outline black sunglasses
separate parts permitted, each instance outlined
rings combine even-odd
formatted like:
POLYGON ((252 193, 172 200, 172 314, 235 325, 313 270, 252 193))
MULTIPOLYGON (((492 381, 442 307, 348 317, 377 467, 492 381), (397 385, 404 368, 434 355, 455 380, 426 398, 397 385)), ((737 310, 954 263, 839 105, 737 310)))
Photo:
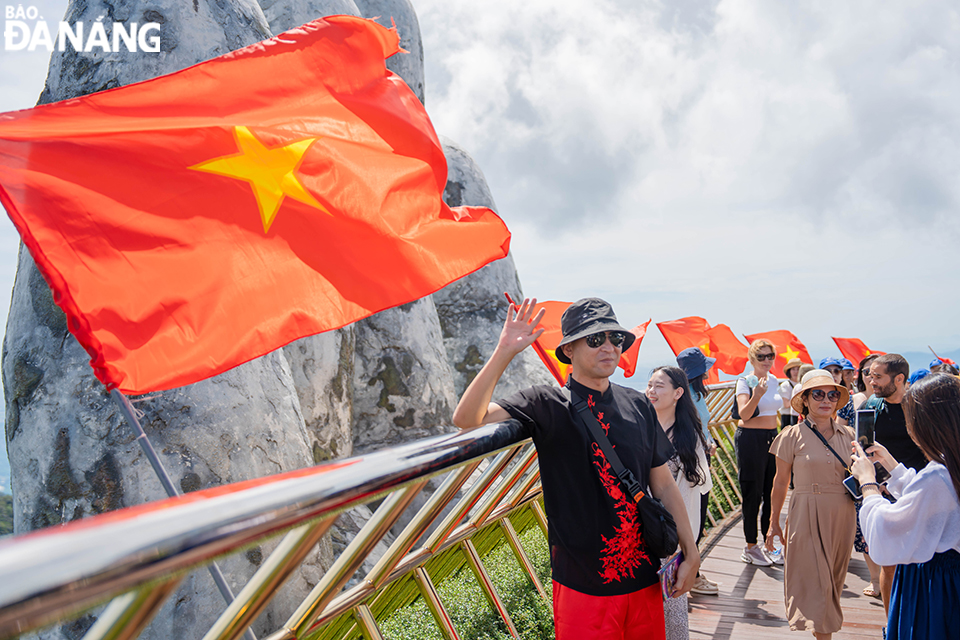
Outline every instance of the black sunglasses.
POLYGON ((603 345, 608 337, 614 349, 622 346, 625 340, 625 335, 621 332, 599 332, 585 337, 585 341, 588 347, 595 349, 603 345))
POLYGON ((829 401, 834 402, 838 401, 840 399, 841 395, 840 391, 834 390, 827 392, 821 389, 815 389, 810 391, 810 396, 813 400, 818 402, 823 400, 826 397, 829 401))
POLYGON ((769 360, 773 360, 777 357, 775 353, 769 353, 767 354, 757 354, 756 359, 759 361, 769 360))

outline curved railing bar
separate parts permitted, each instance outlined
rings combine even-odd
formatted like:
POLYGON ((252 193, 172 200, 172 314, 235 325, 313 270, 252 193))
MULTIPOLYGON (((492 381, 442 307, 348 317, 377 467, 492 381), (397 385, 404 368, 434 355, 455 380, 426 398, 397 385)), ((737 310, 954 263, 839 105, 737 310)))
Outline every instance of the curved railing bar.
POLYGON ((200 566, 215 557, 281 531, 335 513, 388 492, 517 444, 524 438, 519 423, 510 421, 455 434, 438 436, 357 457, 264 478, 211 489, 134 507, 15 537, 0 543, 0 638, 14 635, 72 615, 137 587, 200 566))

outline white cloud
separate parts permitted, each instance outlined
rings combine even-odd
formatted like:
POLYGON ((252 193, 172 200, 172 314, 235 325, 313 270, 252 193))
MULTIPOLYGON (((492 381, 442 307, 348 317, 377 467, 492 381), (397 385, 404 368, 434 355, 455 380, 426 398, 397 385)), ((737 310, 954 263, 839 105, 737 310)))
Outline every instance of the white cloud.
POLYGON ((716 3, 561 0, 545 2, 419 0, 417 4, 425 41, 427 107, 438 129, 474 154, 514 235, 513 249, 525 290, 544 298, 571 299, 595 293, 610 296, 627 323, 699 315, 745 332, 789 327, 814 349, 831 349, 829 335, 859 336, 877 348, 921 349, 931 340, 953 349, 960 341, 956 300, 960 151, 960 15, 952 3, 805 3, 726 0, 716 3), (893 301, 877 303, 885 291, 893 301))

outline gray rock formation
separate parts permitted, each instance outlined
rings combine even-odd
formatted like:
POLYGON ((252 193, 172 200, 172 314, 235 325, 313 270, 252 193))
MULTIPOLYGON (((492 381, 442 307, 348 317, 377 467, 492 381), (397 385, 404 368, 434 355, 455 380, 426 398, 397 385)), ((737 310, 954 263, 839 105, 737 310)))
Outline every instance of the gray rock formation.
POLYGON ((353 0, 261 0, 260 5, 273 33, 278 34, 318 18, 333 15, 346 15, 361 16, 360 11, 353 0))
POLYGON ((313 461, 317 463, 332 459, 348 457, 353 453, 353 402, 355 327, 351 325, 342 329, 304 338, 284 347, 283 351, 290 365, 306 428, 311 440, 311 453, 313 461))
MULTIPOLYGON (((458 399, 495 348, 508 308, 505 291, 518 303, 524 298, 512 254, 453 283, 434 294, 433 298, 439 315, 448 360, 454 371, 455 394, 458 399)), ((471 205, 488 207, 496 211, 496 206, 482 171, 466 151, 447 138, 440 137, 448 165, 448 177, 444 195, 445 202, 451 206, 471 205)), ((527 349, 515 358, 502 377, 495 391, 494 398, 503 397, 532 384, 555 384, 554 380, 532 349, 527 349)))
POLYGON ((363 17, 375 20, 386 27, 391 27, 394 21, 400 37, 400 46, 409 53, 399 53, 387 59, 387 68, 401 77, 415 93, 421 102, 425 105, 424 82, 424 56, 419 23, 411 0, 357 0, 356 4, 363 17))
POLYGON ((384 311, 356 323, 356 339, 354 389, 354 452, 361 453, 436 434, 452 428, 452 412, 456 402, 453 390, 453 375, 447 360, 442 339, 439 319, 432 299, 427 297, 408 304, 384 311))

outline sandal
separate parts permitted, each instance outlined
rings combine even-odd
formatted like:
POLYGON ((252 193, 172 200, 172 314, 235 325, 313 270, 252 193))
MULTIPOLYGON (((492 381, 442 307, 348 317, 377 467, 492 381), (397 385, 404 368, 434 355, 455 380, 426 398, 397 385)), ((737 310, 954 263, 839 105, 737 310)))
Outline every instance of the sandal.
POLYGON ((881 592, 873 587, 872 585, 869 585, 863 589, 862 593, 866 596, 876 598, 881 598, 881 592))

